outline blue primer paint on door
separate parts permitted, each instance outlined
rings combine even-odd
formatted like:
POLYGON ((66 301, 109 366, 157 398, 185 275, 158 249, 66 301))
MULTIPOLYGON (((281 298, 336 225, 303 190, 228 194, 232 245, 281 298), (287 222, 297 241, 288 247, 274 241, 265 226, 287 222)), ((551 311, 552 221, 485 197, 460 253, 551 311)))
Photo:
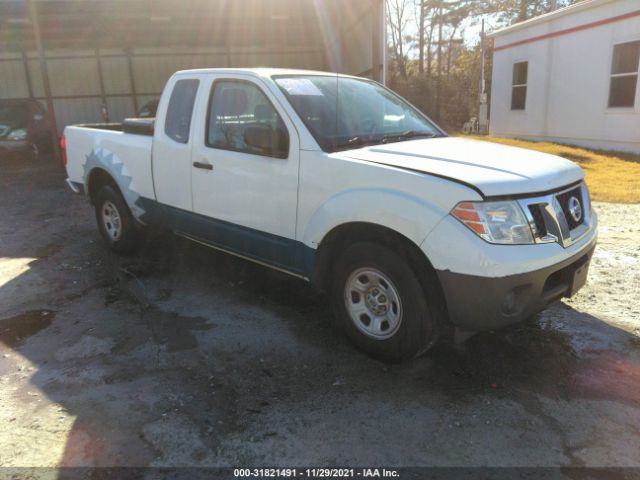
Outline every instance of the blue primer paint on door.
POLYGON ((146 213, 141 220, 145 223, 166 225, 177 233, 186 235, 206 244, 226 250, 273 266, 307 278, 312 280, 315 263, 315 250, 298 241, 224 221, 158 203, 158 202, 142 197, 138 200, 146 213))

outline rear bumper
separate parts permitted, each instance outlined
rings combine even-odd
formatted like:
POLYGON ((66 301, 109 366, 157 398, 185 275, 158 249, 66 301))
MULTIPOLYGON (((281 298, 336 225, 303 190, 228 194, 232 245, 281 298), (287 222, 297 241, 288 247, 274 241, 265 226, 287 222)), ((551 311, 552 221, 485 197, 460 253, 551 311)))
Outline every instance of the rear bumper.
POLYGON ((581 286, 586 277, 591 258, 595 249, 595 237, 591 242, 571 257, 559 263, 534 271, 494 278, 463 274, 442 270, 437 270, 446 301, 450 320, 462 330, 475 331, 495 329, 522 321, 543 309, 548 305, 564 297, 572 296, 581 286))
POLYGON ((84 184, 77 182, 73 182, 68 177, 65 181, 67 185, 74 193, 79 194, 83 194, 85 193, 84 188, 84 184))

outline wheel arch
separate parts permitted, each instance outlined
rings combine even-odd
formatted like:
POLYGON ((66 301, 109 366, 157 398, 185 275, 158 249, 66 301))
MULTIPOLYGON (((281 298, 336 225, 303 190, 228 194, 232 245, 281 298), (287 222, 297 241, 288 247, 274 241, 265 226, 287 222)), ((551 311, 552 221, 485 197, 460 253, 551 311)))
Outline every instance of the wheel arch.
POLYGON ((320 290, 328 291, 328 282, 331 276, 335 263, 341 252, 345 250, 350 245, 360 242, 371 242, 387 247, 406 259, 409 266, 419 281, 426 296, 436 300, 434 304, 438 307, 432 312, 437 318, 439 323, 443 329, 442 334, 446 337, 450 337, 453 331, 449 321, 448 310, 443 288, 437 273, 428 257, 416 243, 406 236, 386 226, 367 222, 349 222, 337 226, 327 233, 320 243, 316 253, 313 275, 314 282, 320 290))
POLYGON ((106 169, 99 167, 95 167, 88 174, 85 181, 85 188, 91 204, 95 205, 97 194, 104 185, 110 185, 116 188, 120 194, 121 192, 115 180, 111 174, 106 169))
POLYGON ((383 225, 367 222, 358 221, 340 224, 332 229, 324 236, 319 244, 316 254, 316 259, 313 272, 315 281, 320 288, 324 288, 334 263, 340 253, 350 245, 360 242, 373 242, 392 249, 406 258, 417 275, 422 279, 425 271, 435 273, 433 266, 425 254, 415 242, 403 234, 383 225))

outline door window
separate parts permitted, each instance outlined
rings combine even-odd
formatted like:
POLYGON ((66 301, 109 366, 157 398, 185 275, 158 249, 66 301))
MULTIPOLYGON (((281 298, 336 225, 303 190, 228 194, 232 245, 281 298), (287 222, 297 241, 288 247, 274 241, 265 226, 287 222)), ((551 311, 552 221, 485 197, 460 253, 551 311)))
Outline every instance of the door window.
POLYGON ((248 153, 279 158, 287 158, 289 149, 289 136, 284 122, 267 97, 256 85, 248 81, 228 80, 214 82, 212 93, 210 97, 207 125, 206 145, 214 148, 248 153))

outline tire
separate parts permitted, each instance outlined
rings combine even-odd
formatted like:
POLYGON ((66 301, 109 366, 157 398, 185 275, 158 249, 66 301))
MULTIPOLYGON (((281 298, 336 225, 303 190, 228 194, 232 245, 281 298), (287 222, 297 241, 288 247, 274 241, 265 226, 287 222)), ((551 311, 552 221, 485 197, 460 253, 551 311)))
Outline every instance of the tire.
POLYGON ((440 329, 438 313, 441 305, 429 305, 438 302, 437 295, 428 295, 423 284, 418 279, 406 259, 384 246, 367 242, 359 242, 346 249, 335 262, 329 290, 330 299, 336 320, 349 339, 359 348, 375 358, 385 361, 398 361, 414 358, 424 353, 437 342, 440 329))
POLYGON ((112 251, 119 254, 124 254, 133 253, 141 247, 144 237, 144 233, 141 227, 137 224, 120 192, 112 185, 109 184, 102 187, 96 196, 95 209, 96 220, 102 237, 112 251))

